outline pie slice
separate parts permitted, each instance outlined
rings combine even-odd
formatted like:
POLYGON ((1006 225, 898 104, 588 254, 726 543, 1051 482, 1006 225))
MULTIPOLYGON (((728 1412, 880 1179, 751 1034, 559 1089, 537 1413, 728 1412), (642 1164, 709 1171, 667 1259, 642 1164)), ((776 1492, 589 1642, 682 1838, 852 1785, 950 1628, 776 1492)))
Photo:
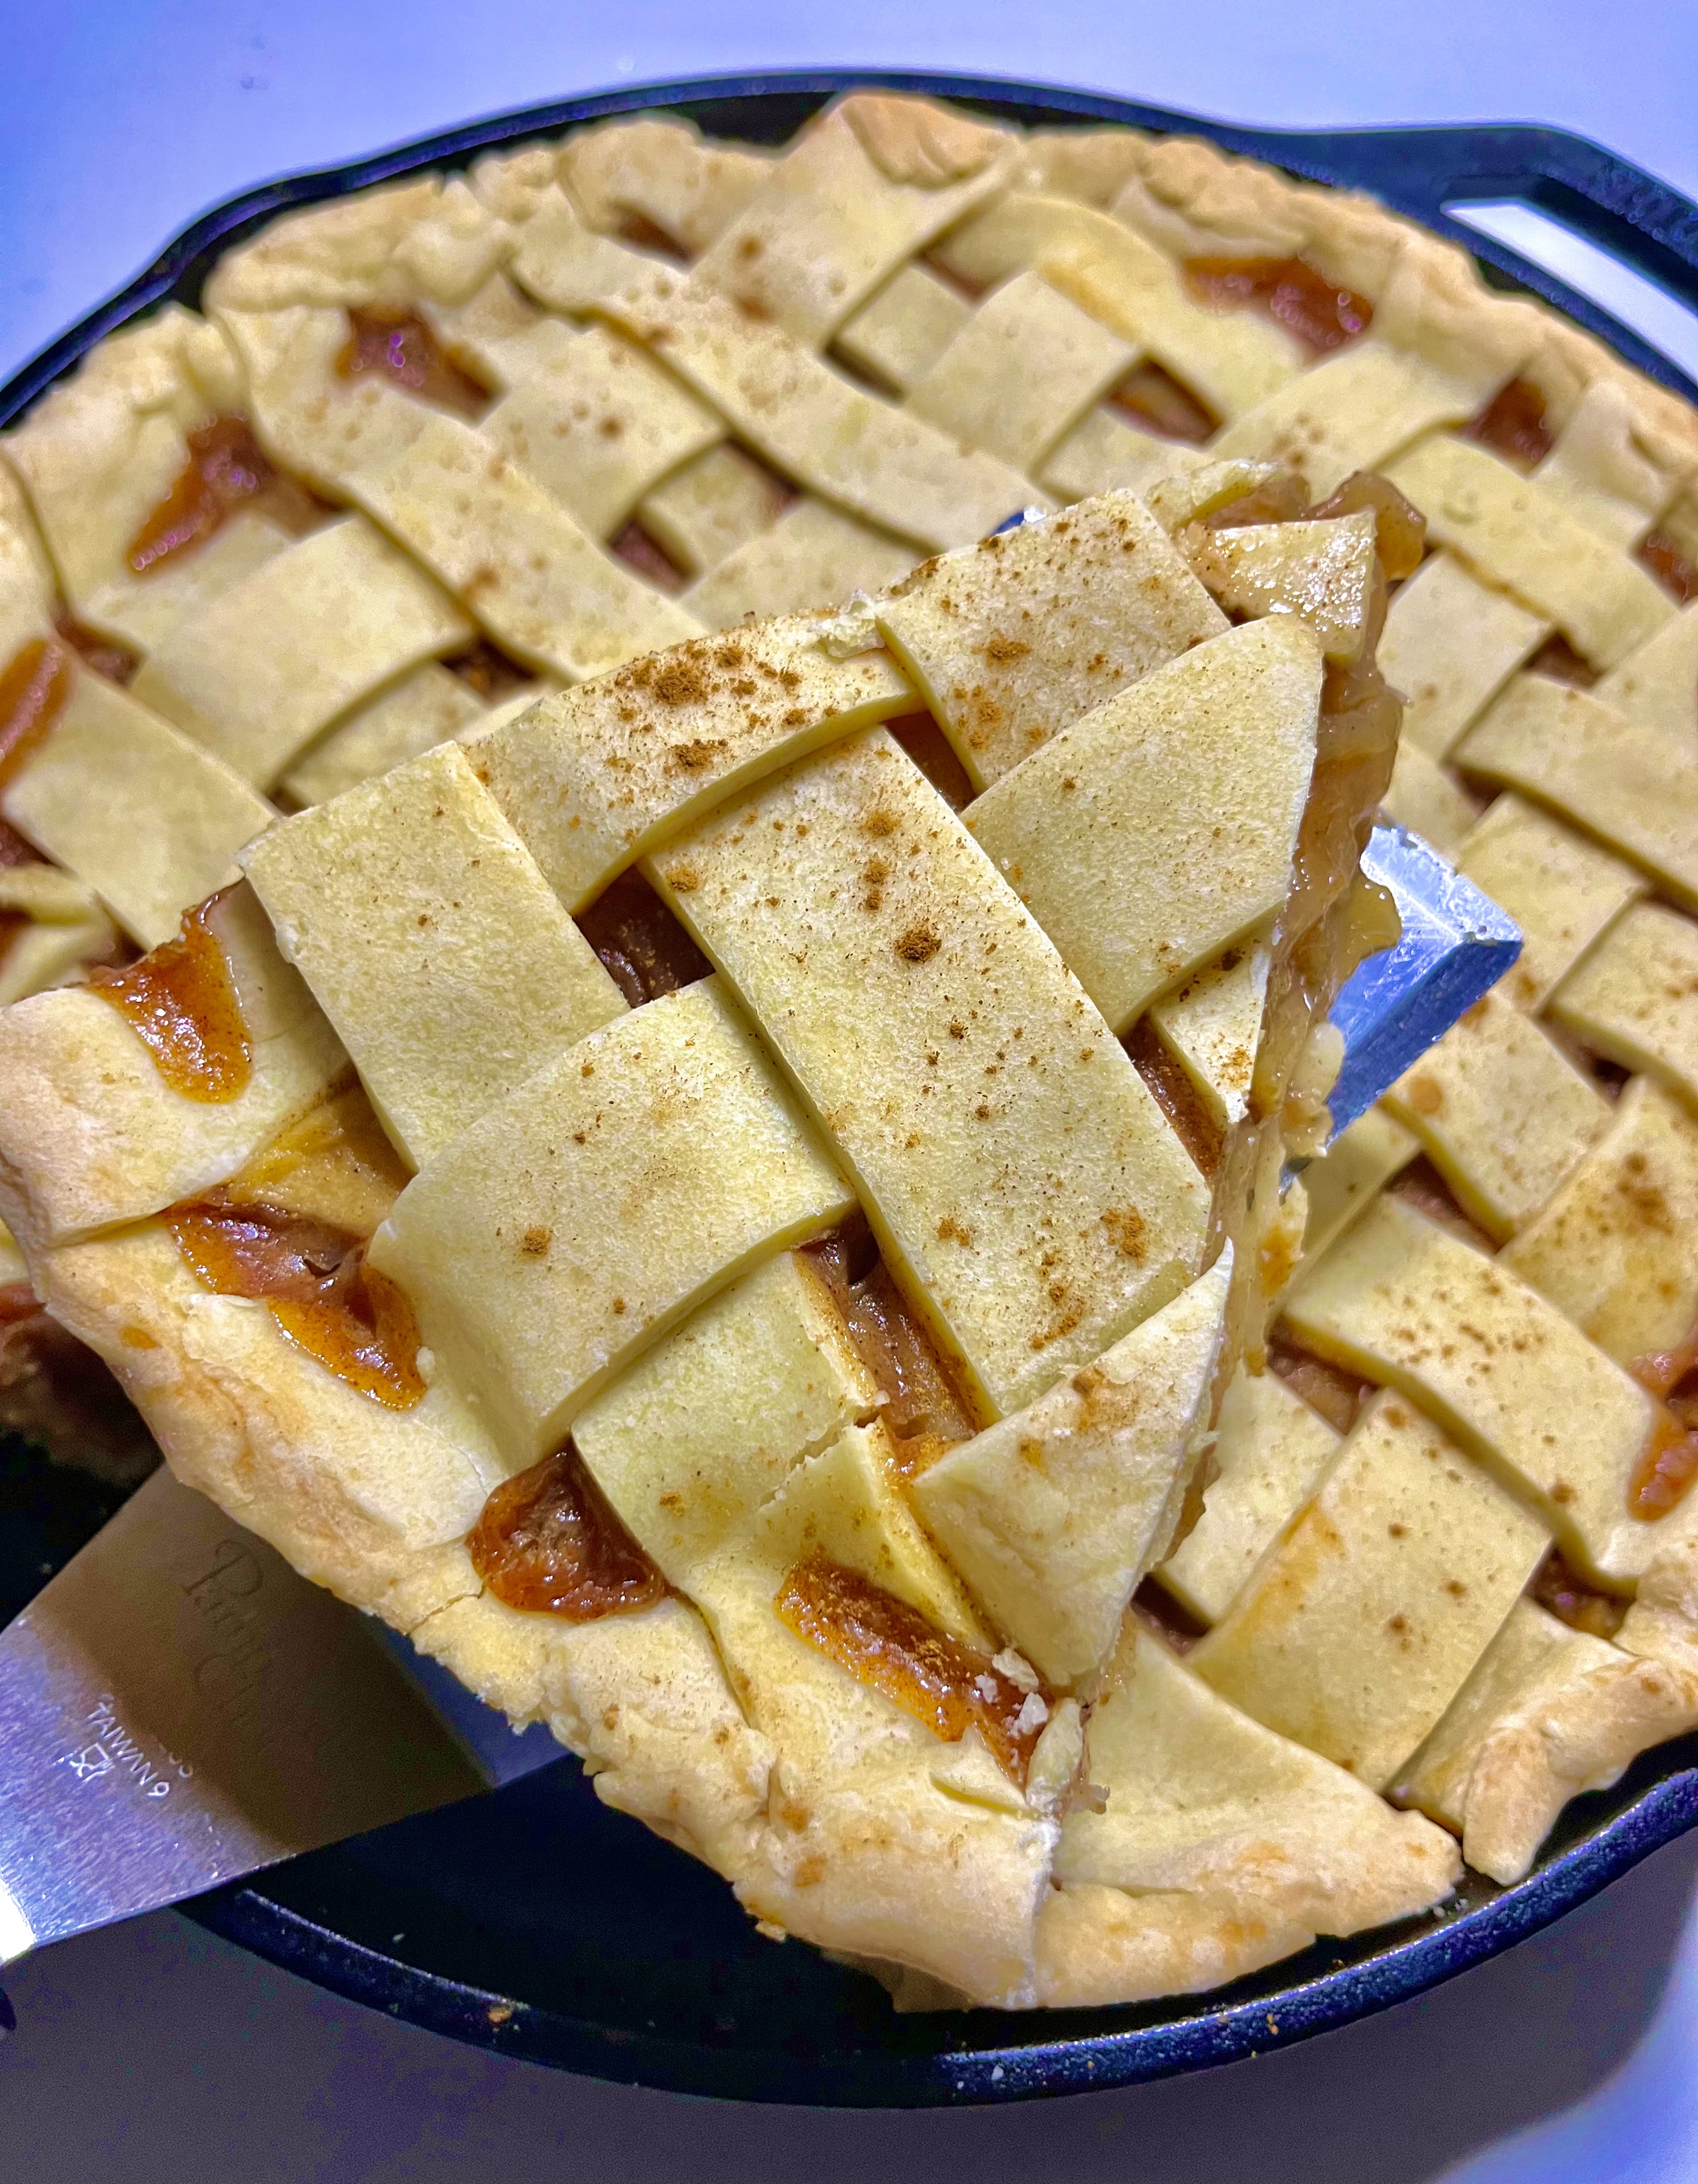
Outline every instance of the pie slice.
POLYGON ((1698 1719, 1698 419, 1550 311, 1485 289, 1461 253, 1372 205, 1188 142, 1117 128, 1025 131, 901 94, 857 91, 775 152, 711 141, 676 117, 630 116, 292 212, 225 254, 196 312, 174 304, 99 343, 0 445, 0 1416, 125 1479, 148 1457, 78 1336, 110 1367, 181 1474, 502 1708, 582 1752, 601 1795, 724 1873, 755 1917, 877 1971, 904 2006, 1106 2003, 1198 1988, 1443 1899, 1460 1869, 1519 1878, 1567 1799, 1698 1719), (1332 997, 1390 925, 1357 860, 1375 808, 1423 834, 1515 917, 1527 945, 1505 983, 1330 1145, 1332 997))
MULTIPOLYGON (((1349 790, 1328 764, 1323 643, 1285 608, 1234 630, 1142 504, 1119 493, 948 560, 865 607, 690 640, 276 822, 243 854, 249 883, 185 922, 199 987, 153 956, 108 988, 45 995, 0 1025, 15 1225, 53 1306, 110 1357, 146 1343, 130 1384, 183 1465, 304 1561, 511 1704, 587 1742, 568 1685, 588 1646, 610 1676, 627 1626, 633 1665, 703 1628, 766 1786, 740 1829, 671 1827, 719 1863, 762 1919, 1007 2005, 1039 1997, 1038 1911, 1131 1596, 1180 1530, 1226 1384, 1266 1327, 1265 1243, 1283 1228, 1284 1095, 1355 948, 1343 910, 1389 742, 1349 790), (922 604, 969 647, 1025 627, 1009 688, 1050 732, 980 796, 914 687, 922 604), (1206 1111, 1149 1005, 1254 935, 1241 1089, 1206 1111), (325 1539, 327 1512, 353 1497, 369 1532, 416 1432, 421 1494, 381 1554, 325 1539), (1069 861, 1095 873, 1102 961, 1081 943, 1064 881, 1069 861), (1107 679, 1087 655, 1097 629, 1137 631, 1153 597, 1159 644, 1132 634, 1107 679), (1084 833, 1046 857, 1042 815, 1061 828, 1078 782, 1084 833), (101 1128, 82 1150, 53 1118, 76 1098, 101 1128), (93 1034, 134 1059, 89 1075, 93 1034), (1301 855, 1317 838, 1333 853, 1323 878, 1301 855)), ((648 1816, 683 1810, 693 1730, 662 1760, 646 1729, 604 1780, 648 1816)))

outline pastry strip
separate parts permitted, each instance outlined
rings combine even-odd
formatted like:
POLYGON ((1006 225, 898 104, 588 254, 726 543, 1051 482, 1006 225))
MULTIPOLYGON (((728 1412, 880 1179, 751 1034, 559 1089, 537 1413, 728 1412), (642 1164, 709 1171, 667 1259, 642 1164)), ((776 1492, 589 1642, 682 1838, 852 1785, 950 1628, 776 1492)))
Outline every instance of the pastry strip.
POLYGON ((183 617, 143 665, 132 686, 136 698, 171 721, 261 790, 269 789, 304 747, 340 715, 422 661, 470 644, 475 627, 427 576, 363 518, 352 515, 322 527, 267 560, 252 576, 224 589, 209 607, 183 617))
POLYGON ((425 1167, 479 1117, 565 1049, 625 1011, 618 991, 457 744, 450 744, 276 827, 253 846, 244 862, 250 880, 274 923, 282 952, 301 972, 349 1050, 383 1126, 414 1169, 425 1167))
POLYGON ((403 1286, 414 1304, 425 1339, 527 1460, 557 1446, 574 1412, 646 1346, 761 1258, 818 1233, 852 1209, 853 1196, 717 983, 710 979, 626 1013, 561 1055, 467 1130, 404 1191, 371 1244, 371 1262, 403 1286))
POLYGON ((1394 1197, 1382 1195, 1304 1277, 1286 1303, 1286 1317, 1304 1345, 1377 1380, 1390 1381, 1434 1416, 1476 1457, 1526 1494, 1576 1562, 1617 1580, 1637 1575, 1656 1553, 1662 1526, 1630 1517, 1628 1501, 1636 1468, 1659 1420, 1654 1400, 1554 1308, 1511 1273, 1394 1197))
POLYGON ((746 1004, 855 1175, 885 1250, 993 1418, 1018 1408, 1170 1299, 1197 1273, 1208 1194, 1188 1156, 1085 994, 954 814, 884 731, 874 729, 793 769, 657 855, 646 869, 746 1004))
POLYGON ((1195 1672, 1220 1694, 1271 1727, 1338 1763, 1371 1787, 1382 1791, 1438 1720, 1519 1597, 1549 1545, 1544 1527, 1399 1396, 1383 1394, 1371 1405, 1341 1446, 1314 1500, 1283 1533, 1217 1624, 1188 1656, 1195 1672))

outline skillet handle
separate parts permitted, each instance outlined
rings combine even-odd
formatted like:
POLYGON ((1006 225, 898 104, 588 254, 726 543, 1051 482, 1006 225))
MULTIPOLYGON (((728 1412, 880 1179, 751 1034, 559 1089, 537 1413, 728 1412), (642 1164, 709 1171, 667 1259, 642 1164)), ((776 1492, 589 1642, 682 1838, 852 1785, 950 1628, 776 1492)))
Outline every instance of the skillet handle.
POLYGON ((1362 181, 1425 221, 1443 220, 1445 205, 1511 198, 1547 211, 1698 310, 1698 205, 1628 161, 1582 137, 1544 127, 1488 126, 1351 132, 1350 159, 1362 181))
POLYGON ((1396 209, 1491 261, 1600 335, 1636 365, 1690 399, 1698 399, 1698 386, 1658 352, 1561 280, 1448 214, 1445 207, 1512 200, 1538 209, 1595 243, 1698 314, 1698 205, 1638 166, 1583 137, 1539 126, 1484 125, 1427 128, 1237 132, 1243 148, 1317 180, 1368 189, 1396 209))

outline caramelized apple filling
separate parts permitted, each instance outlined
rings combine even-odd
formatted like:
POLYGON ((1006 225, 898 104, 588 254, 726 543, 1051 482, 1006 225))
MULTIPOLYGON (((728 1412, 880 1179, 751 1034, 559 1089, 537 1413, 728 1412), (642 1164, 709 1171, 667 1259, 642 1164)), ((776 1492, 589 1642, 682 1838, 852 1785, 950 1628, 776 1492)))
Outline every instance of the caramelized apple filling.
POLYGON ((1677 1506, 1698 1477, 1698 1325, 1670 1351, 1644 1354, 1630 1362, 1628 1370, 1660 1402, 1662 1410, 1633 1476, 1628 1496, 1631 1513, 1645 1521, 1655 1521, 1677 1506))
POLYGON ((1528 1590, 1532 1599, 1570 1627, 1605 1641, 1614 1637, 1623 1620, 1629 1603, 1620 1596, 1599 1591, 1578 1575, 1558 1549, 1553 1546, 1536 1573, 1528 1590))
POLYGON ((963 811, 973 800, 975 790, 964 767, 931 713, 924 711, 893 718, 884 724, 889 733, 953 810, 963 811))
POLYGON ((673 596, 682 592, 690 580, 686 571, 675 563, 658 540, 639 521, 633 518, 609 541, 608 550, 660 590, 673 596))
POLYGON ((619 239, 637 248, 672 259, 679 265, 689 265, 691 254, 687 248, 647 215, 628 209, 623 213, 615 232, 619 239))
POLYGON ((407 1410, 423 1398, 426 1384, 418 1366, 420 1336, 410 1301, 398 1285, 365 1263, 366 1245, 408 1178, 357 1083, 335 1089, 284 1129, 223 1188, 172 1209, 165 1217, 187 1262, 214 1293, 265 1302, 284 1333, 336 1375, 386 1407, 407 1410))
POLYGON ((1362 1409, 1377 1391, 1371 1382, 1297 1346, 1277 1333, 1268 1344, 1267 1365, 1315 1411, 1343 1435, 1352 1430, 1362 1409))
POLYGON ((910 1605, 856 1573, 816 1552, 796 1564, 788 1574, 774 1603, 779 1618, 794 1634, 919 1720, 945 1742, 957 1742, 976 1727, 1000 1767, 1018 1785, 1024 1788, 1035 1749, 1049 1716, 1049 1703, 1038 1689, 1014 1681, 991 1658, 941 1630, 910 1605))
POLYGON ((43 637, 27 641, 0 673, 0 788, 3 788, 44 740, 70 697, 76 670, 68 649, 55 639, 43 637))
POLYGON ((630 868, 612 883, 578 918, 579 928, 624 997, 633 1008, 709 976, 712 967, 688 933, 636 868, 630 868))
POLYGON ((1463 436, 1487 447, 1516 467, 1528 471, 1550 454, 1555 437, 1545 422, 1546 402, 1543 392, 1533 382, 1518 377, 1511 379, 1463 428, 1463 436))
POLYGON ((1372 306, 1366 298, 1330 281, 1301 258, 1258 258, 1198 257, 1184 265, 1186 282, 1197 299, 1216 309, 1256 308, 1293 334, 1315 354, 1338 348, 1364 332, 1372 320, 1372 306))
POLYGON ((266 1205, 340 1228, 361 1240, 370 1239, 410 1177, 379 1124, 363 1088, 355 1079, 333 1088, 254 1156, 223 1189, 227 1203, 266 1205))
POLYGON ((75 620, 69 612, 61 608, 54 615, 54 627, 59 638, 95 672, 109 681, 126 687, 133 679, 141 664, 141 655, 112 635, 95 632, 75 620))
POLYGON ((485 637, 463 651, 444 658, 441 664, 467 684, 487 705, 493 705, 511 697, 537 681, 531 669, 522 666, 485 637))
POLYGON ((1638 559, 1678 604, 1684 605, 1698 598, 1698 566, 1683 549, 1680 542, 1664 532, 1654 529, 1641 540, 1636 550, 1638 559))
MULTIPOLYGON (((1497 1248, 1494 1240, 1471 1219, 1455 1196, 1437 1167, 1423 1154, 1408 1164, 1387 1187, 1388 1193, 1411 1205, 1429 1220, 1486 1255, 1492 1256, 1497 1248)), ((1418 1089, 1411 1086, 1412 1100, 1418 1105, 1418 1089)))
POLYGON ((879 1390, 881 1419, 893 1438, 896 1463, 910 1477, 977 1429, 974 1415, 924 1323, 911 1309, 880 1256, 868 1223, 859 1215, 804 1249, 828 1285, 858 1354, 879 1390))
POLYGON ((366 1240, 327 1223, 264 1204, 234 1204, 217 1195, 175 1208, 165 1218, 187 1262, 214 1293, 265 1301, 283 1333, 338 1377, 388 1409, 408 1410, 422 1400, 427 1386, 418 1369, 419 1330, 410 1301, 398 1285, 365 1263, 366 1240))
POLYGON ((97 969, 89 975, 88 988, 120 1011, 151 1052, 162 1078, 175 1090, 198 1103, 219 1104, 237 1099, 252 1078, 252 1045, 228 961, 213 927, 221 898, 215 895, 183 914, 180 934, 123 970, 97 969))
POLYGON ((1219 1171, 1225 1148, 1224 1133, 1203 1104, 1183 1064, 1166 1045, 1148 1016, 1135 1024, 1121 1043, 1201 1173, 1211 1182, 1219 1171))
POLYGON ((1597 672, 1560 632, 1553 634, 1528 660, 1526 671, 1581 688, 1589 688, 1599 680, 1597 672))
POLYGON ((487 386, 442 346, 431 327, 416 312, 373 306, 349 309, 349 338, 336 359, 336 371, 345 380, 375 373, 398 389, 475 421, 489 406, 491 397, 487 386))
POLYGON ((666 1583, 610 1507, 574 1448, 568 1445, 494 1490, 466 1543, 474 1567, 489 1591, 509 1607, 553 1614, 572 1622, 587 1622, 612 1614, 640 1611, 657 1603, 667 1593, 666 1583))
POLYGON ((144 576, 211 537, 239 507, 260 504, 288 532, 308 529, 322 511, 304 488, 279 472, 260 448, 246 419, 223 415, 188 435, 189 460, 169 492, 148 517, 127 549, 126 560, 133 575, 144 576))
POLYGON ((1165 438, 1201 447, 1217 432, 1220 422, 1195 393, 1158 365, 1147 360, 1138 365, 1113 389, 1108 398, 1113 406, 1126 414, 1142 428, 1165 438))

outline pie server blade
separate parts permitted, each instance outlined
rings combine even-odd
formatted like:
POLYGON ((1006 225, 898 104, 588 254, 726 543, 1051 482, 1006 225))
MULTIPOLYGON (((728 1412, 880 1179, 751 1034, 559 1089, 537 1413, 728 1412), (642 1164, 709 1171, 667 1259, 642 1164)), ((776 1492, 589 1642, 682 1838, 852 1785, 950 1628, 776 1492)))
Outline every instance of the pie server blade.
POLYGON ((45 1943, 181 1900, 293 1855, 500 1785, 564 1754, 545 1729, 515 1736, 502 1717, 410 1647, 293 1570, 279 1555, 162 1468, 0 1635, 0 1964, 45 1943))
MULTIPOLYGON (((295 1573, 279 1555, 162 1469, 0 1635, 0 1965, 39 1945, 179 1901, 294 1855, 506 1782, 563 1756, 543 1727, 514 1736, 503 1718, 402 1640, 295 1573)), ((1393 892, 1403 919, 1403 940, 1354 974, 1334 1007, 1348 1054, 1332 1105, 1339 1128, 1360 1112, 1512 964, 1521 937, 1502 912, 1413 834, 1384 825, 1375 828, 1362 868, 1393 892)))
POLYGON ((1394 824, 1376 825, 1361 860, 1361 872, 1391 892, 1401 918, 1402 936, 1394 948, 1367 959, 1349 979, 1335 1000, 1331 1020, 1343 1035, 1346 1057, 1327 1102, 1336 1134, 1358 1117, 1509 971, 1521 953, 1522 933, 1503 911, 1420 837, 1394 824))

